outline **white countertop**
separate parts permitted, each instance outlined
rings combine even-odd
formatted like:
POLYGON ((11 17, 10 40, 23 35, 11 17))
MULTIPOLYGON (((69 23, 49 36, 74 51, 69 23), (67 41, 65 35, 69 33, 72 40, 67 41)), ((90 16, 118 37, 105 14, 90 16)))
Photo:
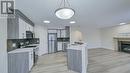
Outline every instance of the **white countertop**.
POLYGON ((85 42, 84 44, 80 45, 69 45, 67 49, 79 50, 86 49, 86 45, 87 46, 85 42))
POLYGON ((9 53, 17 53, 24 52, 28 52, 33 51, 34 48, 20 48, 22 49, 18 49, 8 52, 9 53))
POLYGON ((25 52, 29 52, 35 50, 33 49, 37 49, 38 46, 39 48, 39 44, 31 44, 26 46, 37 46, 35 47, 23 48, 18 48, 7 53, 16 53, 25 52))

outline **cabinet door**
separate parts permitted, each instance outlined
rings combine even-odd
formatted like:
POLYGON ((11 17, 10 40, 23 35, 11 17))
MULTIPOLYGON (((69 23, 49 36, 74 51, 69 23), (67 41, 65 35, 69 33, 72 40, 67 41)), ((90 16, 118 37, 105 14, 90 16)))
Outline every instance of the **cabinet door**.
POLYGON ((19 25, 18 18, 16 15, 15 18, 7 18, 7 27, 8 27, 7 31, 8 35, 8 39, 18 39, 19 37, 19 31, 18 33, 19 29, 19 27, 18 23, 19 25))
POLYGON ((9 53, 8 56, 8 73, 29 73, 29 64, 28 57, 29 59, 28 54, 26 51, 25 53, 23 52, 21 53, 9 53))
POLYGON ((26 31, 29 31, 30 29, 29 25, 30 24, 26 23, 26 31))
POLYGON ((57 30, 57 37, 60 38, 61 36, 61 31, 59 30, 57 30))
POLYGON ((33 29, 34 29, 32 25, 30 25, 30 31, 34 32, 33 31, 33 29))
POLYGON ((57 33, 57 30, 48 30, 48 33, 57 33))
POLYGON ((62 42, 58 42, 58 47, 57 45, 58 49, 56 50, 61 51, 62 51, 63 45, 62 47, 62 42))
POLYGON ((27 23, 26 24, 26 30, 28 31, 32 31, 33 33, 33 26, 27 23))
POLYGON ((66 33, 66 31, 64 30, 57 30, 57 37, 59 38, 63 37, 61 38, 65 37, 66 33))
POLYGON ((61 30, 61 37, 65 37, 66 33, 65 30, 61 30))
POLYGON ((29 72, 33 66, 33 62, 34 64, 33 60, 34 61, 33 51, 30 51, 29 54, 29 72))
POLYGON ((26 22, 23 20, 19 18, 19 39, 21 39, 26 38, 26 22))

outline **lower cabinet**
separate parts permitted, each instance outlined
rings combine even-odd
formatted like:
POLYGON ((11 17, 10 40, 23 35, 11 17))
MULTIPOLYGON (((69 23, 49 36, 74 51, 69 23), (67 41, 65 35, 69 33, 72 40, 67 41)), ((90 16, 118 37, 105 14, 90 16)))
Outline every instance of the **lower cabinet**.
POLYGON ((31 71, 32 66, 33 68, 34 63, 34 59, 33 50, 25 52, 12 53, 8 53, 8 73, 29 73, 29 71, 31 71))
POLYGON ((28 52, 22 52, 20 53, 9 53, 8 56, 8 73, 29 73, 29 62, 28 58, 29 60, 28 52))
POLYGON ((29 71, 31 71, 32 66, 33 68, 34 63, 34 59, 33 50, 29 52, 29 71))

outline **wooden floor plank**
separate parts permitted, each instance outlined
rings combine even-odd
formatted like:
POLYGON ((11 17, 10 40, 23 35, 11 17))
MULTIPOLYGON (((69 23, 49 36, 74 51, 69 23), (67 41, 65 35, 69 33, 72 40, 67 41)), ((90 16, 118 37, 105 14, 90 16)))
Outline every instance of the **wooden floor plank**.
MULTIPOLYGON (((88 52, 88 61, 89 59, 88 68, 88 73, 130 73, 130 54, 126 53, 117 52, 112 50, 105 49, 99 48, 101 49, 89 49, 88 52)), ((40 57, 36 66, 32 69, 31 73, 77 73, 75 72, 69 71, 67 67, 66 58, 66 53, 60 52, 58 53, 46 55, 40 57)))

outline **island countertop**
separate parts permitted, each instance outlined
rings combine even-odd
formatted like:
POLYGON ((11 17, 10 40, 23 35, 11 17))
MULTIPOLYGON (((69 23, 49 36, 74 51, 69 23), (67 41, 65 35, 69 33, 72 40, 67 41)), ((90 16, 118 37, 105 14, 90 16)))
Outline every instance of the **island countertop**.
POLYGON ((86 45, 87 47, 86 43, 80 45, 78 44, 72 44, 68 45, 68 48, 67 49, 80 50, 86 49, 86 45))

